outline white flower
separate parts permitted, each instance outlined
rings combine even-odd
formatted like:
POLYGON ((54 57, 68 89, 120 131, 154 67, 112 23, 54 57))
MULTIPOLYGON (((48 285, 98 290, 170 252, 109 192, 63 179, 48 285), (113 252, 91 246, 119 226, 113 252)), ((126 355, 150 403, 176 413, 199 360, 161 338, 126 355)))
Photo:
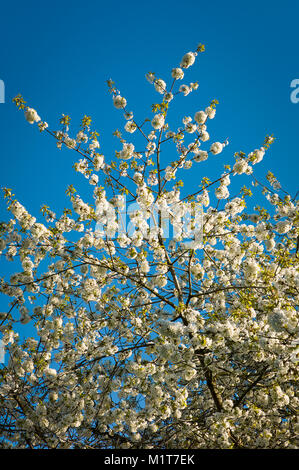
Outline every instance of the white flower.
POLYGON ((95 139, 93 139, 90 144, 89 147, 90 150, 93 150, 100 147, 99 141, 95 139))
POLYGON ((195 264, 197 265, 192 265, 190 271, 191 269, 191 273, 196 277, 200 279, 202 279, 204 275, 204 268, 199 264, 195 264))
POLYGON ((125 143, 124 142, 122 151, 120 153, 120 158, 124 159, 128 159, 132 158, 135 148, 133 144, 127 143, 125 143))
POLYGON ((196 112, 194 116, 194 120, 199 124, 203 124, 206 120, 207 118, 207 114, 203 111, 200 111, 196 112))
POLYGON ((189 52, 184 55, 180 64, 181 67, 184 68, 188 68, 194 64, 195 60, 195 54, 193 52, 189 52))
POLYGON ((132 120, 133 118, 133 112, 125 112, 124 114, 124 118, 127 120, 132 120))
POLYGON ((197 373, 195 368, 193 368, 188 366, 182 371, 182 375, 184 379, 188 381, 192 379, 197 373))
POLYGON ((219 142, 216 142, 211 145, 210 150, 214 155, 221 153, 223 149, 223 144, 219 142))
POLYGON ((175 68, 173 69, 172 70, 172 77, 177 80, 180 79, 180 80, 183 79, 184 75, 184 73, 182 69, 180 68, 175 68))
POLYGON ((247 276, 254 278, 256 278, 260 270, 260 267, 258 263, 254 260, 246 260, 245 266, 244 267, 244 271, 247 276))
POLYGON ((265 240, 265 245, 268 251, 272 251, 275 246, 275 240, 272 238, 270 239, 265 240))
POLYGON ((164 96, 165 101, 170 102, 173 98, 173 94, 170 92, 166 92, 164 96))
POLYGON ((127 121, 126 125, 125 126, 125 130, 129 133, 133 133, 137 129, 137 125, 133 122, 135 121, 127 121))
POLYGON ((121 95, 117 95, 113 97, 113 102, 114 106, 118 109, 125 108, 127 102, 125 98, 120 96, 121 95))
POLYGON ((40 120, 40 118, 36 111, 32 108, 27 108, 25 111, 25 117, 27 121, 31 124, 33 124, 35 122, 39 122, 40 120))
POLYGON ((189 116, 185 116, 182 121, 183 121, 183 122, 185 125, 191 122, 192 122, 192 118, 189 116))
POLYGON ((203 204, 203 206, 208 207, 208 206, 210 202, 209 194, 207 190, 205 189, 202 193, 202 194, 197 196, 198 203, 199 202, 203 204))
POLYGON ((158 182, 159 182, 157 177, 155 173, 152 172, 151 171, 147 180, 148 187, 149 186, 154 186, 158 184, 158 182))
POLYGON ((187 123, 185 127, 186 132, 190 133, 194 133, 195 132, 197 128, 196 124, 188 123, 187 123))
POLYGON ((191 92, 191 89, 186 85, 181 85, 179 89, 179 92, 183 93, 185 97, 186 96, 191 92))
POLYGON ((199 162, 199 161, 203 161, 207 160, 208 156, 208 152, 207 151, 203 151, 201 150, 195 154, 194 157, 194 161, 199 162))
POLYGON ((90 183, 92 185, 97 185, 99 177, 97 176, 99 175, 93 174, 92 174, 90 178, 89 184, 90 183))
POLYGON ((176 173, 175 169, 170 166, 167 166, 165 170, 165 179, 166 181, 170 181, 171 179, 175 179, 175 173, 176 173))
POLYGON ((51 368, 47 368, 45 371, 45 374, 50 378, 56 377, 57 375, 57 371, 55 369, 51 368))
MULTIPOLYGON (((243 211, 245 206, 244 201, 243 199, 236 197, 238 198, 236 198, 229 202, 225 205, 225 211, 234 216, 235 215, 242 212, 243 211)), ((225 177, 229 179, 229 176, 225 177)), ((223 181, 222 179, 222 185, 223 183, 224 179, 223 181)), ((227 185, 230 183, 228 182, 226 185, 227 185)))
POLYGON ((2 344, 4 345, 8 345, 10 343, 14 343, 14 340, 16 336, 14 332, 11 330, 6 330, 2 337, 2 344))
POLYGON ((228 186, 230 183, 231 182, 230 179, 229 175, 222 175, 223 177, 221 180, 221 185, 228 186))
POLYGON ((77 142, 82 142, 86 143, 88 141, 88 137, 83 131, 79 131, 77 134, 76 138, 77 142))
POLYGON ((246 160, 242 159, 238 160, 237 160, 233 167, 233 170, 235 174, 241 174, 246 172, 248 168, 248 164, 246 160))
POLYGON ((34 223, 34 224, 31 229, 32 236, 35 238, 40 238, 47 235, 48 234, 48 230, 43 224, 39 223, 34 223))
POLYGON ((210 106, 206 108, 205 111, 205 112, 209 118, 209 119, 213 119, 214 118, 216 113, 216 109, 211 107, 212 106, 210 106))
POLYGON ((224 410, 229 410, 233 408, 234 404, 234 403, 231 399, 227 399, 223 401, 223 406, 224 410))
POLYGON ((149 140, 153 140, 157 138, 155 134, 155 131, 152 130, 152 132, 151 130, 147 137, 149 140))
POLYGON ((201 134, 200 139, 201 140, 204 142, 208 140, 209 140, 210 137, 208 132, 204 130, 203 130, 201 134))
POLYGON ((139 172, 135 172, 134 177, 133 175, 133 180, 139 185, 143 183, 143 175, 139 172))
POLYGON ((249 165, 248 164, 246 171, 244 172, 248 175, 252 174, 253 172, 253 168, 249 165))
POLYGON ((120 233, 117 239, 118 242, 121 247, 127 247, 131 242, 130 238, 128 238, 125 234, 121 233, 121 235, 120 233))
POLYGON ((156 91, 160 93, 160 94, 164 94, 166 91, 166 82, 161 79, 157 79, 159 80, 155 80, 154 84, 156 91))
POLYGON ((104 160, 104 156, 96 153, 93 159, 93 162, 95 170, 98 171, 103 165, 104 160))
POLYGON ((75 139, 71 139, 69 136, 66 136, 64 141, 65 145, 69 148, 75 148, 77 143, 75 139))
POLYGON ((263 158, 265 154, 265 152, 263 148, 259 149, 257 149, 252 152, 248 155, 250 162, 253 164, 259 163, 263 158))
POLYGON ((292 227, 292 224, 288 221, 279 221, 276 226, 276 230, 281 234, 284 234, 290 231, 292 227))
POLYGON ((162 288, 163 287, 167 284, 167 278, 162 276, 159 276, 155 278, 155 281, 157 285, 158 286, 162 288))
POLYGON ((191 160, 186 160, 184 163, 184 168, 186 169, 190 169, 192 166, 193 165, 191 160))
POLYGON ((152 155, 156 149, 156 144, 153 142, 148 142, 147 146, 146 147, 147 151, 147 155, 152 155))
POLYGON ((164 114, 156 114, 152 120, 151 123, 155 130, 156 129, 161 129, 164 125, 165 119, 163 115, 164 114))
POLYGON ((53 401, 57 401, 59 396, 57 392, 53 391, 51 392, 50 392, 49 396, 52 402, 53 401))
POLYGON ((143 260, 141 263, 140 268, 141 272, 145 273, 149 272, 150 268, 148 263, 147 260, 143 260))
POLYGON ((25 271, 30 272, 28 271, 32 271, 34 267, 34 263, 30 260, 31 259, 27 257, 22 260, 22 266, 24 270, 25 271))
POLYGON ((229 196, 229 189, 228 191, 227 186, 221 185, 220 187, 215 190, 215 194, 218 199, 227 199, 229 196))

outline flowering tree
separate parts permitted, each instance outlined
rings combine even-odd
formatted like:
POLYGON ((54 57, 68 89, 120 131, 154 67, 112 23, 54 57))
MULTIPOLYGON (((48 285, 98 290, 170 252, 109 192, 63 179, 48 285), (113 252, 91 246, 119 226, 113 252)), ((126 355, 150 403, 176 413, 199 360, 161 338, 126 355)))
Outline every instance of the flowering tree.
POLYGON ((114 133, 121 143, 115 160, 108 160, 100 153, 99 134, 93 129, 90 116, 84 116, 79 130, 70 136, 70 117, 62 115, 60 129, 54 132, 19 95, 13 100, 28 121, 54 137, 58 148, 65 146, 80 155, 75 169, 87 178, 93 189, 93 196, 85 202, 72 185, 67 190, 71 204, 59 217, 46 205, 42 209, 46 224, 39 223, 15 198, 10 189, 3 189, 12 219, 1 224, 0 250, 3 258, 15 263, 17 272, 1 282, 1 292, 11 298, 8 311, 0 313, 1 335, 8 359, 0 368, 0 426, 2 447, 67 448, 295 448, 297 399, 295 395, 299 286, 298 240, 299 202, 283 191, 272 173, 268 173, 265 185, 254 177, 253 167, 262 160, 274 138, 267 135, 263 146, 247 154, 240 152, 234 155, 235 161, 212 181, 204 177, 196 193, 186 195, 176 175, 195 167, 200 170, 201 162, 222 152, 228 141, 209 143, 208 122, 215 117, 217 101, 211 103, 191 117, 184 117, 182 127, 172 131, 168 119, 172 104, 178 94, 187 95, 197 89, 197 83, 178 85, 205 47, 200 44, 196 51, 185 54, 179 67, 171 69, 171 85, 149 72, 147 78, 162 99, 152 106, 153 116, 140 124, 127 108, 127 102, 110 79, 108 85, 115 107, 124 113, 126 139, 119 130, 114 133), (267 208, 258 206, 253 214, 248 212, 251 190, 243 186, 235 197, 230 196, 229 186, 244 172, 257 189, 262 188, 267 208), (175 158, 167 163, 160 150, 172 144, 175 158), (22 341, 19 334, 28 322, 32 333, 22 341), (138 149, 131 140, 138 137, 138 149), (126 225, 123 214, 130 216, 126 225), (127 202, 132 210, 126 212, 127 202))

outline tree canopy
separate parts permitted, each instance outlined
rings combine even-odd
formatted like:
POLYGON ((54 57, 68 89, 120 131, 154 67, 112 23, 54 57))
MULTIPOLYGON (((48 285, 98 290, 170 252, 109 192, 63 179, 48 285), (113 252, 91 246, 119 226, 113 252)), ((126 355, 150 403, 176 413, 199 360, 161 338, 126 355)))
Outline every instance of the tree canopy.
POLYGON ((185 83, 185 77, 205 48, 200 43, 195 51, 186 53, 177 67, 172 68, 168 83, 151 72, 145 76, 160 98, 152 106, 150 117, 138 123, 112 79, 107 82, 114 106, 124 114, 124 128, 113 132, 119 143, 113 158, 101 154, 99 130, 94 129, 91 117, 84 115, 79 129, 73 132, 70 116, 62 115, 59 129, 53 130, 19 94, 13 101, 29 123, 52 136, 58 148, 67 147, 77 159, 73 166, 91 185, 89 199, 83 198, 72 184, 66 188, 71 204, 58 215, 47 205, 42 205, 43 223, 27 211, 9 188, 3 189, 11 219, 1 223, 0 253, 3 261, 10 262, 14 272, 1 278, 1 294, 10 297, 9 310, 0 313, 0 329, 7 359, 0 367, 0 445, 5 448, 150 448, 295 448, 296 443, 299 271, 298 245, 299 235, 299 201, 282 189, 277 178, 269 171, 262 183, 254 174, 255 165, 262 161, 275 138, 268 135, 262 144, 247 154, 241 151, 231 156, 222 173, 212 179, 202 176, 197 190, 189 194, 184 185, 184 172, 196 169, 199 175, 201 162, 218 158, 229 142, 211 142, 208 127, 216 114, 217 100, 207 103, 193 115, 181 117, 181 127, 173 128, 169 120, 173 103, 178 95, 196 94, 198 83, 185 83), (249 206, 261 189, 266 204, 249 206), (247 175, 250 183, 235 190, 239 175, 247 175), (25 324, 31 333, 23 339, 20 334, 25 324))

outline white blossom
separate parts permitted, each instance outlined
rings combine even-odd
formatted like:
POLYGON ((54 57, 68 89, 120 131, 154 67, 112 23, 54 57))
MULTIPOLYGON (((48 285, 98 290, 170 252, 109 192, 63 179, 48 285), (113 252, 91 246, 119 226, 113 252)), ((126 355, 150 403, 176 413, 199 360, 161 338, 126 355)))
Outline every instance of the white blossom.
POLYGON ((210 119, 214 119, 214 118, 216 114, 216 109, 210 106, 205 109, 205 113, 208 117, 210 119))
POLYGON ((229 196, 229 191, 226 185, 221 185, 215 190, 215 194, 218 199, 227 199, 229 196))
POLYGON ((160 79, 154 81, 154 84, 156 91, 160 93, 160 94, 164 94, 166 91, 166 84, 164 80, 160 79))
POLYGON ((223 144, 219 142, 216 142, 211 145, 210 150, 214 155, 221 153, 223 149, 223 144))
POLYGON ((194 64, 195 60, 195 53, 191 52, 189 52, 184 55, 180 64, 180 67, 184 68, 188 68, 194 64))
POLYGON ((162 114, 156 114, 152 120, 151 123, 154 129, 160 129, 164 126, 165 120, 164 115, 162 114))
POLYGON ((199 161, 203 161, 208 159, 208 153, 207 151, 203 151, 201 150, 197 152, 194 156, 194 161, 199 162, 199 161))
POLYGON ((233 171, 237 174, 240 174, 245 173, 248 168, 248 164, 246 160, 242 159, 238 159, 240 160, 237 160, 233 167, 233 171))
POLYGON ((279 221, 276 226, 276 230, 281 234, 284 234, 290 231, 292 227, 292 224, 287 220, 281 220, 283 221, 279 221))
POLYGON ((197 112, 196 112, 194 116, 194 120, 199 124, 201 124, 205 123, 205 122, 207 118, 207 114, 203 111, 199 111, 197 112))
POLYGON ((125 98, 119 95, 115 95, 113 98, 113 102, 114 106, 118 109, 122 109, 126 107, 127 102, 125 98))
POLYGON ((128 159, 132 158, 132 157, 134 153, 135 148, 133 144, 129 143, 124 143, 123 146, 123 148, 120 153, 120 158, 127 160, 128 159))
POLYGON ((137 128, 137 126, 134 121, 127 121, 126 125, 125 126, 125 130, 130 133, 136 132, 135 131, 137 128))
POLYGON ((32 108, 27 107, 25 111, 25 117, 27 121, 31 124, 33 124, 35 122, 39 122, 40 120, 40 118, 36 111, 32 108))
POLYGON ((185 85, 181 85, 179 89, 179 92, 183 93, 185 97, 186 96, 191 92, 190 86, 189 88, 188 86, 184 84, 185 85))
POLYGON ((180 68, 174 68, 173 70, 172 68, 172 73, 171 73, 173 78, 177 80, 180 80, 184 78, 184 73, 182 69, 180 68))

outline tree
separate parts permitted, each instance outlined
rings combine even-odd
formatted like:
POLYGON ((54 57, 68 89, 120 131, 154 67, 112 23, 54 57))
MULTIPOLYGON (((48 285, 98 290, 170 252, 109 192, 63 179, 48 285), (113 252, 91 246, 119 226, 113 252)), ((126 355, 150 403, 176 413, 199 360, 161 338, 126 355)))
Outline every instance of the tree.
POLYGON ((74 169, 85 176, 93 187, 93 196, 86 203, 71 184, 67 189, 71 204, 59 217, 46 205, 41 208, 46 221, 40 224, 17 200, 10 189, 3 189, 12 218, 1 224, 1 256, 15 264, 17 272, 1 282, 1 292, 11 298, 9 310, 1 314, 1 332, 8 359, 0 368, 1 447, 62 448, 295 448, 297 398, 295 394, 297 350, 299 284, 298 241, 299 204, 297 199, 284 192, 275 176, 269 171, 266 184, 259 182, 253 172, 254 165, 260 162, 274 140, 274 136, 267 136, 262 146, 247 154, 238 151, 232 166, 225 164, 225 171, 212 181, 204 176, 196 193, 185 194, 177 175, 222 152, 228 141, 209 144, 208 122, 215 117, 217 100, 183 120, 184 126, 172 131, 168 119, 172 104, 178 94, 186 95, 197 89, 197 83, 178 85, 204 48, 200 43, 196 51, 185 54, 179 66, 171 70, 172 85, 148 72, 147 78, 162 98, 152 106, 153 117, 138 124, 112 79, 107 82, 114 106, 124 112, 126 139, 119 130, 114 133, 121 143, 115 160, 107 159, 99 151, 99 133, 93 129, 91 117, 85 115, 76 134, 70 135, 70 117, 63 114, 59 130, 53 132, 19 94, 14 101, 29 122, 54 137, 58 148, 65 146, 80 155, 74 169), (245 173, 256 191, 262 188, 266 207, 255 206, 253 214, 248 212, 252 190, 243 186, 233 198, 228 188, 245 173), (167 163, 160 149, 174 144, 175 160, 167 163), (33 334, 21 341, 18 328, 28 323, 33 334), (130 203, 130 224, 124 225, 124 211, 130 203), (137 149, 130 139, 137 136, 139 140, 137 149))

